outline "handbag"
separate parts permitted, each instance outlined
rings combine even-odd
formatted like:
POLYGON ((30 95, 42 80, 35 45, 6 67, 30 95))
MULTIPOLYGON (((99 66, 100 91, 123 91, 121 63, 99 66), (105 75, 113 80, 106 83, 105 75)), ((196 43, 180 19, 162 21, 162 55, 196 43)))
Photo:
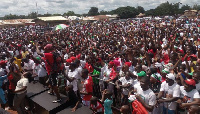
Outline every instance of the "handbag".
POLYGON ((132 103, 132 106, 133 110, 132 114, 148 114, 148 112, 145 108, 138 100, 134 100, 132 103))

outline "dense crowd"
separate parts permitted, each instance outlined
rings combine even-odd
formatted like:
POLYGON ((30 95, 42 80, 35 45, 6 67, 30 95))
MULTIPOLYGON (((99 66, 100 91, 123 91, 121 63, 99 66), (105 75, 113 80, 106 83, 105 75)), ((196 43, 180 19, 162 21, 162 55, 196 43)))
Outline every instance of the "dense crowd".
POLYGON ((200 22, 192 19, 183 19, 174 21, 170 21, 166 19, 156 20, 140 20, 128 19, 126 20, 110 21, 106 20, 93 22, 84 22, 78 21, 70 22, 70 26, 66 29, 55 31, 48 30, 46 26, 35 25, 17 28, 1 28, 0 31, 0 60, 0 99, 1 107, 5 109, 11 109, 15 110, 20 114, 25 113, 24 99, 27 92, 27 86, 31 83, 35 84, 40 83, 49 89, 48 94, 57 96, 53 103, 58 103, 62 101, 60 94, 65 94, 73 107, 72 112, 76 111, 80 102, 92 110, 94 114, 112 114, 117 110, 124 114, 136 113, 149 114, 177 114, 186 112, 193 114, 200 112, 200 58, 200 22))

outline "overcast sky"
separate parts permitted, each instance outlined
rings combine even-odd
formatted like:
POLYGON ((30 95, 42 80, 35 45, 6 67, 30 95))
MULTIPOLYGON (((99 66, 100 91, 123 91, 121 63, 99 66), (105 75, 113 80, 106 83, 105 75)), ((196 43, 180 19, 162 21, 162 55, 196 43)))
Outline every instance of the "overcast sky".
MULTIPOLYGON (((74 11, 74 12, 79 14, 86 13, 89 11, 90 7, 98 7, 100 12, 102 10, 109 11, 115 9, 119 7, 128 6, 132 6, 134 7, 139 6, 143 6, 145 10, 151 9, 156 7, 160 4, 166 2, 165 0, 0 0, 1 1, 0 8, 0 16, 5 16, 3 15, 9 14, 26 15, 31 12, 36 12, 38 9, 38 13, 40 14, 49 13, 58 13, 62 14, 68 11, 74 11), (37 6, 36 8, 36 4, 37 2, 37 6)), ((195 4, 200 4, 200 0, 167 0, 171 3, 182 2, 180 3, 187 4, 192 6, 195 4)))

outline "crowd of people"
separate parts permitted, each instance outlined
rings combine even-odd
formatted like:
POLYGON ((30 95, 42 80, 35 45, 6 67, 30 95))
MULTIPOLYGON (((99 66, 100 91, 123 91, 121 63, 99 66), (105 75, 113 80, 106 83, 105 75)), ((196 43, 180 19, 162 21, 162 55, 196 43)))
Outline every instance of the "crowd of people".
POLYGON ((76 110, 81 103, 91 109, 94 114, 113 114, 116 110, 124 114, 136 113, 153 114, 179 114, 187 112, 191 114, 197 114, 200 110, 200 42, 200 22, 193 19, 186 19, 171 21, 165 19, 159 20, 140 20, 128 19, 121 21, 110 21, 106 20, 93 22, 84 22, 78 21, 70 22, 69 27, 63 30, 53 31, 45 29, 43 33, 37 31, 37 28, 45 28, 45 26, 36 25, 17 28, 1 28, 0 31, 0 84, 0 103, 2 108, 15 110, 20 114, 25 113, 24 99, 27 92, 27 86, 31 83, 35 84, 39 83, 43 84, 45 88, 50 88, 49 95, 55 95, 56 99, 52 103, 58 103, 62 101, 60 94, 65 94, 73 107, 72 112, 76 110))

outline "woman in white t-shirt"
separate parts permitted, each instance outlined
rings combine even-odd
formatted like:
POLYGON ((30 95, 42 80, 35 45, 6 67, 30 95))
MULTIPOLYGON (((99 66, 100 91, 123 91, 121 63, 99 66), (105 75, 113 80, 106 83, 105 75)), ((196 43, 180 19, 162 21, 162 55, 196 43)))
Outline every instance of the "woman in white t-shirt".
POLYGON ((180 104, 180 108, 184 109, 188 109, 190 106, 197 105, 200 103, 200 97, 199 93, 195 88, 196 84, 194 80, 192 79, 188 79, 184 81, 185 83, 183 84, 185 85, 180 87, 181 93, 181 99, 182 97, 181 103, 179 100, 178 103, 180 104))
POLYGON ((16 88, 14 92, 15 94, 13 102, 14 104, 14 108, 17 110, 18 114, 23 114, 24 112, 23 113, 24 109, 22 109, 26 106, 24 106, 24 102, 23 102, 27 92, 27 88, 28 84, 29 83, 31 82, 31 78, 32 74, 30 72, 27 72, 23 73, 21 78, 17 83, 17 84, 16 88))

